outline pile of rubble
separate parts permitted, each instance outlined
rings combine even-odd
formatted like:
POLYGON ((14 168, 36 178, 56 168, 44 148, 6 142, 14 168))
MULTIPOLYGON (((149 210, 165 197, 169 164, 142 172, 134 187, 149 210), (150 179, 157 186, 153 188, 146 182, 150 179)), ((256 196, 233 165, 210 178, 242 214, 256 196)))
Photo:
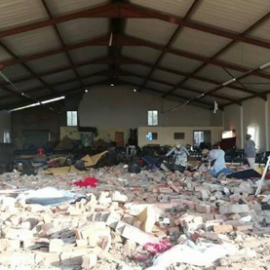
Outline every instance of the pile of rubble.
POLYGON ((220 269, 267 269, 270 256, 269 246, 270 225, 270 196, 266 195, 268 191, 268 184, 264 186, 261 196, 254 196, 257 182, 223 178, 218 180, 198 172, 185 174, 159 171, 154 172, 144 171, 138 174, 130 174, 120 165, 115 167, 89 170, 79 174, 71 172, 64 176, 53 176, 41 174, 34 176, 22 176, 17 172, 1 175, 0 204, 1 239, 0 244, 0 261, 1 269, 142 269, 220 269), (79 179, 90 177, 98 180, 97 187, 77 187, 72 184, 79 179), (61 198, 62 204, 54 197, 61 198), (28 191, 38 189, 38 193, 28 191), (34 204, 35 200, 43 203, 34 204))

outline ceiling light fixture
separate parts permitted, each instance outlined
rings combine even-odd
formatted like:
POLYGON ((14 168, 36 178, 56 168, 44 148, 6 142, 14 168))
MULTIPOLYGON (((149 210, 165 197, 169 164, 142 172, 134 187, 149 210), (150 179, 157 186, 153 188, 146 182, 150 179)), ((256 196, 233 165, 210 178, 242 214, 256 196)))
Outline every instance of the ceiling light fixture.
POLYGON ((110 86, 113 87, 115 86, 114 83, 111 83, 110 86))
POLYGON ((109 47, 113 46, 112 45, 113 39, 113 32, 111 32, 109 43, 109 47))
POLYGON ((88 93, 88 89, 85 89, 85 93, 88 93))
POLYGON ((262 70, 270 66, 270 61, 260 66, 259 69, 262 70))
MULTIPOLYGON (((59 97, 43 101, 35 103, 34 103, 24 106, 12 109, 11 111, 10 109, 11 112, 25 109, 38 106, 54 102, 64 99, 65 99, 65 96, 60 96, 62 97, 59 97)), ((49 109, 52 110, 52 108, 49 109)))
POLYGON ((137 89, 133 89, 134 92, 137 92, 137 89))
POLYGON ((236 78, 232 78, 234 79, 229 80, 226 82, 222 83, 222 86, 226 86, 236 81, 236 78))

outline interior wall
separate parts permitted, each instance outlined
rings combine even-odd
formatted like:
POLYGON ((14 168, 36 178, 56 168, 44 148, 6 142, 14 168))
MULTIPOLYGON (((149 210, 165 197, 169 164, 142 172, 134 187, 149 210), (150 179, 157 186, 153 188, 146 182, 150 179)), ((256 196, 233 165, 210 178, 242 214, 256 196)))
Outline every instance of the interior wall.
POLYGON ((79 117, 81 126, 92 127, 98 127, 99 138, 109 138, 114 140, 114 135, 116 131, 124 131, 125 143, 126 143, 129 136, 129 129, 132 128, 144 127, 148 125, 147 120, 147 110, 158 110, 159 114, 159 119, 158 128, 163 127, 190 127, 199 126, 203 127, 216 126, 222 126, 222 114, 218 114, 213 117, 213 112, 209 110, 203 109, 192 105, 180 106, 173 112, 162 114, 163 111, 166 111, 178 105, 178 102, 163 99, 159 96, 147 93, 148 92, 133 92, 133 86, 118 86, 114 87, 106 86, 96 86, 88 89, 89 93, 85 93, 79 107, 79 117))
POLYGON ((266 128, 265 124, 265 115, 266 103, 263 99, 259 98, 254 98, 243 102, 243 131, 244 135, 247 134, 247 128, 250 126, 257 126, 258 128, 259 135, 258 136, 258 142, 256 146, 259 151, 262 151, 266 149, 266 141, 265 132, 266 128))
POLYGON ((224 130, 235 130, 235 133, 237 138, 236 145, 237 143, 237 148, 242 148, 242 143, 241 124, 241 107, 238 105, 232 105, 224 108, 224 130))
POLYGON ((0 111, 0 143, 2 143, 7 142, 5 138, 6 135, 9 136, 11 140, 11 113, 8 111, 0 111), (10 134, 8 135, 6 134, 10 134))
POLYGON ((258 152, 269 150, 270 119, 269 118, 270 95, 267 95, 267 102, 260 98, 254 98, 243 102, 242 105, 243 106, 233 105, 225 107, 224 116, 224 129, 227 130, 231 129, 235 129, 236 135, 238 139, 238 147, 242 148, 246 139, 244 137, 247 132, 247 128, 250 126, 257 126, 259 133, 258 137, 259 141, 258 145, 256 145, 258 152))
POLYGON ((59 142, 60 134, 60 126, 66 125, 66 116, 65 112, 59 102, 59 105, 53 105, 57 107, 57 110, 52 111, 47 107, 37 107, 18 111, 12 112, 13 139, 16 148, 24 148, 24 139, 23 132, 27 130, 28 131, 38 131, 47 130, 50 132, 51 144, 53 145, 59 142))
POLYGON ((140 147, 150 144, 170 145, 174 145, 178 142, 179 142, 184 145, 188 144, 192 145, 194 144, 193 137, 193 132, 199 130, 207 130, 211 131, 211 143, 213 144, 217 143, 221 140, 221 136, 223 128, 222 126, 218 127, 139 127, 138 132, 138 143, 140 147), (146 134, 149 132, 155 132, 159 135, 158 136, 157 140, 149 141, 146 140, 146 134), (180 132, 185 134, 185 138, 182 140, 176 139, 178 140, 174 140, 174 133, 178 132, 181 133, 180 132))

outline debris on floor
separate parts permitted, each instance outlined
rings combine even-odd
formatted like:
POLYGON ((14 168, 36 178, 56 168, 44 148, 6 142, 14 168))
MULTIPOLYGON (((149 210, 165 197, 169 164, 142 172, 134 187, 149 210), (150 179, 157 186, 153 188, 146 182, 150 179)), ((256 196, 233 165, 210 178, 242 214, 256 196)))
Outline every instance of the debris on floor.
POLYGON ((147 269, 151 270, 172 269, 267 269, 268 265, 270 245, 270 197, 268 193, 268 180, 264 186, 260 196, 254 196, 257 186, 256 180, 243 180, 225 178, 217 179, 203 172, 171 172, 143 170, 137 173, 130 173, 128 166, 119 165, 95 169, 91 167, 86 170, 49 175, 40 170, 37 175, 22 175, 17 171, 0 175, 0 209, 1 223, 0 264, 3 269, 16 269, 21 266, 25 269, 86 269, 147 269))

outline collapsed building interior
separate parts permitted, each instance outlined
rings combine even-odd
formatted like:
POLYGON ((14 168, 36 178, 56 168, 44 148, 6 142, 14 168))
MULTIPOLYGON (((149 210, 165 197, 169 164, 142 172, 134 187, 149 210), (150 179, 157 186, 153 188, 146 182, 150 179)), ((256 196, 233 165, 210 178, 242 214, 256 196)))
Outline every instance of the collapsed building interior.
POLYGON ((269 189, 270 121, 270 2, 266 0, 82 0, 10 0, 0 2, 0 244, 0 269, 15 269, 19 266, 30 269, 268 269, 270 224, 270 193, 269 189), (215 171, 219 165, 222 170, 215 171))

